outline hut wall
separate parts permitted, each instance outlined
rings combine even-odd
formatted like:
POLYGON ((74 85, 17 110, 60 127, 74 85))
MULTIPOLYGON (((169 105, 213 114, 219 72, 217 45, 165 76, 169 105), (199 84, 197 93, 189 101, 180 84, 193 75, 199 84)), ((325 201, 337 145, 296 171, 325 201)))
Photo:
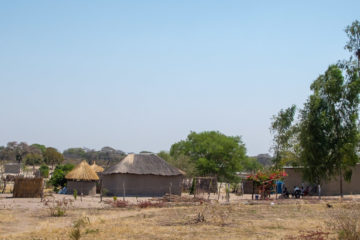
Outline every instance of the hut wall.
POLYGON ((20 172, 20 164, 16 163, 8 163, 10 164, 5 164, 4 168, 5 172, 6 173, 19 174, 20 172))
POLYGON ((96 181, 76 181, 68 180, 67 183, 67 192, 68 194, 72 194, 74 191, 74 189, 76 189, 79 196, 82 192, 84 196, 85 195, 95 195, 96 193, 96 181))
POLYGON ((24 198, 37 198, 42 196, 43 190, 43 178, 32 178, 16 177, 14 181, 13 197, 24 198))
MULTIPOLYGON (((315 184, 310 184, 305 182, 302 177, 301 169, 289 168, 284 169, 288 175, 284 180, 285 185, 289 191, 292 191, 294 186, 301 186, 304 182, 305 186, 312 186, 315 184)), ((357 164, 353 169, 352 177, 351 182, 347 182, 343 179, 343 194, 360 194, 360 164, 357 164)), ((322 184, 321 187, 321 195, 340 195, 340 183, 338 177, 322 184)))
POLYGON ((183 176, 169 176, 147 175, 125 174, 109 174, 102 177, 103 190, 106 189, 110 195, 122 196, 125 188, 125 196, 162 196, 169 192, 169 188, 171 183, 171 193, 177 195, 181 195, 182 183, 183 176))

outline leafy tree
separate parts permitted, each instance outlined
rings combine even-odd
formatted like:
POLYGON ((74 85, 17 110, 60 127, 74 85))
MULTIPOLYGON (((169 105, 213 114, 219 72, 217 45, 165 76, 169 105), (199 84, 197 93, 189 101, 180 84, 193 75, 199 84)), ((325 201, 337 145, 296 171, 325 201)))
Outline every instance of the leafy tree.
POLYGON ((46 164, 54 166, 56 164, 60 164, 64 159, 63 155, 54 148, 50 147, 48 147, 45 152, 44 155, 44 160, 46 164))
POLYGON ((65 177, 67 173, 71 171, 74 167, 74 165, 72 164, 66 164, 62 165, 57 165, 50 180, 50 182, 53 186, 54 187, 54 191, 56 191, 60 188, 64 187, 66 185, 66 181, 65 177))
POLYGON ((41 154, 37 153, 29 153, 25 156, 24 161, 25 165, 32 165, 30 166, 41 165, 39 164, 43 163, 43 156, 41 154))
POLYGON ((263 165, 260 163, 259 162, 256 157, 246 157, 243 162, 242 164, 245 171, 249 171, 253 172, 258 170, 263 169, 263 165))
POLYGON ((359 141, 358 122, 358 114, 360 87, 360 80, 355 70, 346 72, 346 79, 344 79, 342 72, 337 66, 331 65, 324 74, 318 77, 311 86, 312 93, 301 113, 300 133, 301 159, 304 166, 304 177, 313 182, 319 183, 323 179, 327 179, 333 176, 339 176, 340 180, 340 194, 343 195, 342 190, 342 180, 344 175, 345 180, 350 180, 352 171, 351 168, 358 162, 357 149, 359 141))
POLYGON ((192 132, 188 135, 187 139, 174 144, 171 146, 170 155, 174 157, 178 157, 182 155, 189 157, 191 162, 195 165, 196 173, 202 176, 214 176, 218 177, 220 181, 225 181, 232 182, 237 180, 236 172, 240 171, 242 168, 242 164, 246 158, 246 149, 240 137, 227 136, 217 131, 206 131, 200 133, 192 132))
POLYGON ((40 175, 42 177, 47 178, 49 175, 49 168, 46 164, 42 164, 39 169, 40 175))
POLYGON ((45 145, 37 144, 33 144, 29 146, 34 149, 38 149, 41 153, 42 154, 44 154, 46 150, 46 146, 45 145))
POLYGON ((358 67, 360 70, 360 22, 357 20, 356 19, 353 23, 345 28, 345 31, 348 37, 348 41, 345 46, 345 49, 352 53, 357 57, 358 63, 358 67))
POLYGON ((171 156, 168 152, 164 151, 162 151, 157 154, 157 155, 162 158, 166 161, 171 165, 185 172, 187 177, 194 177, 196 174, 195 164, 193 163, 189 157, 182 154, 174 156, 171 156))
POLYGON ((274 152, 274 156, 273 160, 276 168, 280 168, 287 164, 294 164, 293 160, 296 159, 296 143, 297 145, 296 138, 296 128, 293 124, 294 118, 296 111, 296 106, 292 105, 291 107, 281 111, 275 116, 273 116, 273 121, 270 129, 274 136, 273 140, 274 144, 272 148, 274 152))

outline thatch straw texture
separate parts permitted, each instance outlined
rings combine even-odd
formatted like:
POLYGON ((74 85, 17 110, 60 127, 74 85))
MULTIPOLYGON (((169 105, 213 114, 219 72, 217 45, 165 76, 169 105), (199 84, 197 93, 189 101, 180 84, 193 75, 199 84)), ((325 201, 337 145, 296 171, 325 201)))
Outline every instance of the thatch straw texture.
POLYGON ((43 192, 43 178, 32 178, 16 177, 14 181, 13 197, 22 198, 34 198, 41 197, 43 192))
POLYGON ((94 162, 91 166, 91 167, 96 173, 101 172, 105 171, 104 170, 104 168, 96 164, 95 161, 94 162))
POLYGON ((96 173, 86 161, 83 161, 78 165, 64 177, 69 180, 88 181, 96 181, 100 179, 96 173))
POLYGON ((170 165, 164 160, 158 156, 154 154, 128 154, 125 158, 115 165, 104 171, 102 174, 105 175, 120 173, 124 174, 126 173, 143 175, 147 174, 163 176, 172 176, 183 175, 178 169, 170 165))

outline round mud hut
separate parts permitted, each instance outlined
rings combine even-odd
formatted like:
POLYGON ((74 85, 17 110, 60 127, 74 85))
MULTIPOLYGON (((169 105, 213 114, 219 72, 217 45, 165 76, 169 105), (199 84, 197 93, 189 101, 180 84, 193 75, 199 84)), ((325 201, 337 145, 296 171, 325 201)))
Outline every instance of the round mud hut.
POLYGON ((72 194, 76 189, 78 194, 87 195, 95 195, 96 193, 96 183, 99 179, 98 175, 96 173, 86 161, 83 161, 78 165, 64 177, 67 179, 67 194, 72 194))
POLYGON ((128 154, 125 158, 115 165, 106 170, 102 174, 102 189, 107 191, 108 195, 123 196, 162 196, 168 193, 179 195, 181 195, 182 185, 183 173, 176 168, 168 164, 165 160, 154 154, 128 154))

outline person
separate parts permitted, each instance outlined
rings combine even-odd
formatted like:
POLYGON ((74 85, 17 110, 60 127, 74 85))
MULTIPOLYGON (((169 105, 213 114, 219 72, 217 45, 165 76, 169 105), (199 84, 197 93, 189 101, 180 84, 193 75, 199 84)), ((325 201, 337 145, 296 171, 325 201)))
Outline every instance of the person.
POLYGON ((294 186, 293 195, 293 197, 298 198, 300 198, 301 192, 300 188, 296 186, 294 186))
POLYGON ((289 198, 289 193, 286 187, 285 187, 282 194, 284 198, 289 198))

